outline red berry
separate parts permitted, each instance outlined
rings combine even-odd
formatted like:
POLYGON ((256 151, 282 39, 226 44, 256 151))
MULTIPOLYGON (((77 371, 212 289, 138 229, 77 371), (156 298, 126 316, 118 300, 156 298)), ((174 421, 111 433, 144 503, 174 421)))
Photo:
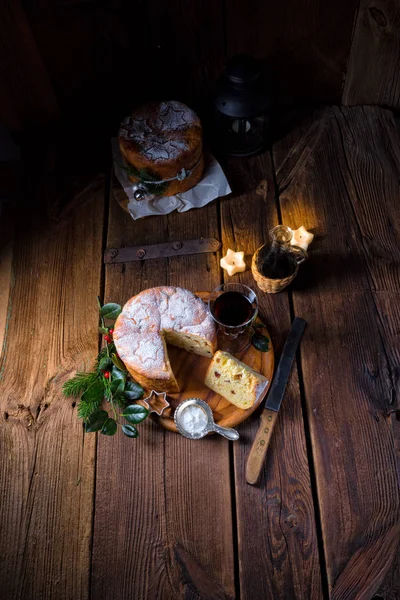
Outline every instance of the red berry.
POLYGON ((112 340, 111 339, 109 335, 105 335, 105 339, 107 343, 111 343, 112 340))
POLYGON ((114 329, 113 328, 109 328, 109 330, 108 330, 110 335, 113 335, 114 331, 114 329))
POLYGON ((110 372, 109 371, 105 371, 104 374, 104 378, 109 379, 110 375, 110 372))

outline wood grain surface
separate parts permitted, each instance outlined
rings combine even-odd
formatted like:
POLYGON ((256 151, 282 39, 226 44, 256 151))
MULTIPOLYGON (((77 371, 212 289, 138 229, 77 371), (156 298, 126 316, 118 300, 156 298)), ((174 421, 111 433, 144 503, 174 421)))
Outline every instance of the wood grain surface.
POLYGON ((82 424, 77 419, 75 402, 62 396, 61 388, 64 381, 77 370, 90 368, 98 348, 96 296, 100 290, 102 230, 104 190, 101 184, 83 209, 71 213, 67 219, 50 228, 42 216, 40 195, 30 197, 30 208, 18 213, 15 228, 11 283, 4 340, 0 363, 0 493, 2 508, 0 512, 0 578, 1 596, 10 600, 18 598, 88 598, 89 589, 90 550, 96 438, 84 435, 82 424))
POLYGON ((372 3, 367 0, 361 0, 357 15, 346 75, 342 99, 342 103, 347 105, 375 104, 389 107, 395 110, 400 110, 400 82, 398 65, 400 60, 400 4, 394 0, 376 0, 372 3))
POLYGON ((352 36, 353 24, 358 5, 358 0, 342 1, 331 3, 303 0, 296 2, 285 0, 278 2, 262 2, 258 0, 231 0, 226 3, 227 50, 229 56, 241 53, 247 53, 263 60, 271 85, 271 94, 281 102, 297 100, 315 103, 322 102, 336 103, 340 101, 343 80, 352 36))
POLYGON ((3 347, 3 343, 5 336, 7 325, 8 302, 11 288, 12 278, 12 258, 14 238, 14 222, 13 209, 10 202, 4 203, 0 205, 1 214, 0 215, 0 305, 0 352, 3 347))
MULTIPOLYGON (((309 322, 301 349, 301 364, 314 461, 329 588, 332 599, 371 598, 378 589, 394 559, 399 539, 399 483, 396 468, 399 424, 390 414, 398 399, 398 333, 400 324, 393 300, 399 289, 400 232, 398 206, 398 186, 400 163, 400 147, 391 113, 372 108, 329 108, 274 149, 278 183, 281 187, 280 206, 284 223, 295 228, 302 224, 315 235, 309 262, 302 267, 302 274, 293 285, 294 312, 309 322)), ((399 581, 392 580, 385 588, 385 598, 398 596, 399 581)))
MULTIPOLYGON (((94 530, 92 594, 96 598, 157 598, 200 597, 202 586, 213 587, 213 582, 229 596, 235 596, 230 476, 228 442, 217 436, 203 441, 193 441, 168 433, 148 419, 140 428, 140 438, 133 440, 119 436, 99 439, 96 485, 96 507, 94 530), (194 577, 188 586, 187 577, 191 562, 200 566, 202 575, 200 583, 194 577), (176 545, 183 549, 178 560, 175 550, 176 545)), ((179 285, 192 290, 213 289, 220 283, 218 255, 208 254, 176 257, 118 265, 108 265, 106 269, 105 300, 123 303, 140 290, 157 285, 179 285)), ((201 210, 148 218, 135 224, 113 199, 110 206, 107 247, 218 236, 217 212, 215 203, 201 210)))
MULTIPOLYGON (((303 422, 298 375, 294 366, 289 382, 258 486, 251 486, 245 483, 245 470, 247 458, 259 424, 256 414, 240 427, 241 443, 233 446, 234 458, 240 587, 241 599, 266 598, 285 598, 317 599, 322 597, 315 519, 303 422)), ((221 229, 224 254, 228 248, 243 251, 250 258, 257 248, 267 241, 269 230, 278 223, 270 158, 268 154, 243 161, 232 159, 226 167, 233 192, 232 198, 221 199, 221 229)), ((291 324, 290 310, 287 292, 271 296, 258 291, 260 315, 272 337, 277 363, 291 324)), ((250 269, 237 277, 241 282, 256 288, 250 269)))
MULTIPOLYGON (((2 236, 0 248, 8 247, 0 271, 0 333, 4 339, 0 361, 0 596, 9 600, 91 598, 96 599, 274 599, 395 600, 400 596, 399 523, 400 433, 399 429, 400 233, 397 186, 400 179, 400 143, 391 112, 376 107, 332 108, 318 112, 274 146, 273 159, 280 196, 275 196, 270 155, 230 161, 225 167, 234 193, 201 209, 133 222, 112 197, 105 216, 103 179, 96 179, 82 191, 70 186, 78 199, 54 214, 48 208, 55 177, 28 166, 35 179, 25 182, 25 202, 18 203, 13 233, 2 216, 1 226, 14 239, 11 250, 2 236), (103 248, 211 237, 222 239, 223 249, 244 250, 249 269, 234 279, 255 287, 250 270, 251 254, 268 239, 268 231, 280 221, 296 228, 302 224, 316 234, 308 258, 289 288, 276 296, 258 292, 261 314, 273 341, 277 361, 295 314, 306 319, 308 324, 276 423, 259 483, 255 487, 245 483, 246 460, 260 422, 256 413, 239 427, 240 442, 230 443, 218 436, 195 442, 165 431, 149 419, 139 426, 139 439, 84 435, 74 402, 61 396, 61 383, 77 369, 90 368, 98 348, 96 295, 122 303, 140 290, 159 284, 179 285, 195 291, 214 288, 224 279, 218 263, 221 253, 176 257, 107 266, 102 267, 103 248)), ((29 150, 28 157, 42 162, 43 154, 29 150)))

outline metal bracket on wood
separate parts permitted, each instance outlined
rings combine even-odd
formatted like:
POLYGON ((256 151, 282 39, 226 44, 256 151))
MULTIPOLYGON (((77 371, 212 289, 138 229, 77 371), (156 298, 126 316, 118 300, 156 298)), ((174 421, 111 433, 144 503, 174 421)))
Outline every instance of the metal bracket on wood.
POLYGON ((104 262, 107 264, 131 262, 132 261, 170 257, 175 256, 195 254, 215 252, 221 248, 221 242, 215 238, 202 238, 198 239, 157 244, 142 246, 126 247, 118 249, 115 248, 107 249, 104 254, 104 262))

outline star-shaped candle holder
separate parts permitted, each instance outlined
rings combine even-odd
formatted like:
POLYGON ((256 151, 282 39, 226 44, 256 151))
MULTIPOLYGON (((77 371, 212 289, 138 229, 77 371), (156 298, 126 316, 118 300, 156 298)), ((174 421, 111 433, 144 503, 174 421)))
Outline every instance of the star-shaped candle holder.
POLYGON ((164 410, 170 406, 170 403, 166 399, 166 392, 161 392, 159 393, 153 390, 147 398, 141 400, 141 403, 148 409, 150 413, 155 413, 160 416, 163 414, 164 410))

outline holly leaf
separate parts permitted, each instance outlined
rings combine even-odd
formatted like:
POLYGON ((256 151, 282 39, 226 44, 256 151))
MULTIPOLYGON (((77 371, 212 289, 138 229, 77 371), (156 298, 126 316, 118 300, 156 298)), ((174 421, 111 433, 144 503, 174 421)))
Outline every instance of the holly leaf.
POLYGON ((111 360, 118 369, 124 371, 122 372, 126 372, 126 368, 124 364, 120 358, 114 353, 112 353, 111 356, 111 360))
POLYGON ((111 372, 112 378, 114 380, 118 380, 116 379, 123 380, 125 383, 126 379, 126 372, 125 372, 114 365, 111 372))
POLYGON ((136 424, 144 420, 148 416, 149 412, 146 408, 140 405, 136 404, 137 405, 130 405, 126 407, 122 415, 128 422, 136 424))
POLYGON ((117 392, 119 393, 124 391, 125 387, 126 377, 126 373, 114 365, 111 371, 111 390, 113 393, 117 392))
POLYGON ((116 433, 117 429, 117 424, 115 420, 111 418, 108 418, 104 424, 101 430, 101 434, 112 436, 116 433))
POLYGON ((252 343, 255 348, 262 352, 268 352, 269 350, 269 338, 265 336, 261 335, 257 333, 252 336, 252 343))
POLYGON ((112 394, 119 394, 123 392, 125 388, 126 377, 126 373, 125 373, 119 369, 114 365, 111 372, 111 383, 110 387, 112 394))
POLYGON ((107 328, 99 326, 98 329, 98 331, 102 334, 107 335, 109 333, 107 328))
POLYGON ((136 427, 133 426, 128 424, 129 425, 123 425, 122 428, 123 433, 128 437, 132 438, 136 438, 139 435, 137 430, 136 427))
POLYGON ((98 365, 98 369, 100 370, 104 370, 109 369, 112 365, 113 364, 111 358, 107 356, 103 356, 100 360, 98 365))
POLYGON ((101 308, 100 313, 101 317, 102 317, 106 319, 115 320, 119 315, 122 311, 122 309, 120 305, 115 303, 108 303, 101 308))
POLYGON ((101 430, 105 424, 108 418, 108 413, 104 410, 98 410, 94 411, 87 420, 85 427, 85 431, 89 433, 90 432, 95 432, 101 430))
POLYGON ((144 389, 137 383, 133 381, 128 381, 125 386, 124 395, 127 400, 132 401, 137 400, 143 397, 144 393, 144 389))
POLYGON ((122 379, 115 379, 111 381, 110 388, 112 395, 114 396, 122 394, 124 391, 125 385, 125 381, 122 379))
POLYGON ((104 396, 104 386, 103 382, 101 378, 97 378, 88 388, 81 396, 81 402, 88 403, 94 402, 101 399, 102 400, 104 396))

